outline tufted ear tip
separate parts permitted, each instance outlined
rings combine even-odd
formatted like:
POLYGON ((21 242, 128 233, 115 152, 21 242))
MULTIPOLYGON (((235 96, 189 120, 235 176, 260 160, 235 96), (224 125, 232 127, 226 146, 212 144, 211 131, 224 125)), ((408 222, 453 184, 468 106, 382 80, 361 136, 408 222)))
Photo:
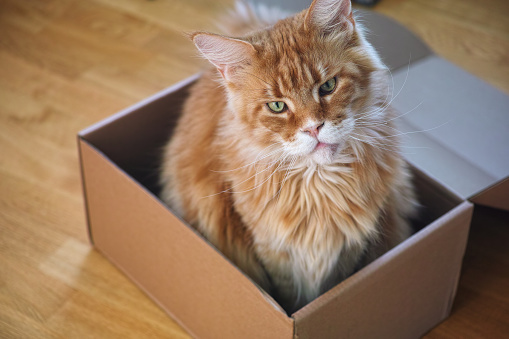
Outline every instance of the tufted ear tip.
POLYGON ((350 0, 314 0, 306 13, 305 24, 306 30, 314 26, 325 33, 329 33, 339 29, 352 29, 355 27, 355 23, 350 0))
POLYGON ((194 43, 203 56, 216 66, 225 80, 230 80, 237 70, 245 66, 251 62, 255 51, 254 47, 248 42, 215 34, 203 32, 196 32, 191 34, 191 38, 194 43))
POLYGON ((199 31, 197 32, 192 32, 188 34, 188 36, 199 49, 200 44, 201 46, 206 40, 208 35, 209 36, 214 36, 215 34, 205 32, 201 32, 199 31))
POLYGON ((198 32, 181 32, 182 36, 192 41, 193 41, 193 39, 194 35, 200 33, 198 32))

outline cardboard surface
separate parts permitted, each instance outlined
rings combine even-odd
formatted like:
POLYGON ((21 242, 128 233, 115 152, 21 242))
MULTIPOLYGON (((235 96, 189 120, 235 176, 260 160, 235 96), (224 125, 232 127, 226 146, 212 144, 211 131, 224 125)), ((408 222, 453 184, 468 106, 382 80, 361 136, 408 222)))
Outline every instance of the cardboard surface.
POLYGON ((509 210, 509 178, 507 178, 501 182, 496 184, 470 199, 477 204, 508 210, 509 210))
POLYGON ((81 140, 80 144, 83 166, 91 232, 95 246, 134 281, 163 308, 194 336, 205 338, 281 338, 292 338, 293 324, 290 318, 267 301, 267 297, 242 273, 190 228, 186 226, 176 217, 154 196, 144 189, 86 141, 81 140))
MULTIPOLYGON (((407 158, 418 167, 430 173, 465 199, 470 199, 509 176, 509 96, 508 96, 437 56, 430 56, 412 64, 411 70, 400 69, 393 73, 395 88, 400 94, 393 99, 392 105, 405 115, 399 119, 401 132, 408 133, 404 138, 405 144, 408 148, 404 150, 407 158)), ((509 200, 509 189, 505 198, 509 200)))
POLYGON ((80 134, 90 143, 99 148, 115 163, 130 175, 137 178, 153 192, 157 193, 158 174, 156 169, 160 160, 161 148, 169 138, 174 125, 179 116, 178 114, 167 114, 171 112, 180 112, 182 104, 186 97, 189 88, 200 75, 197 74, 162 91, 149 98, 118 113, 84 130, 80 134))

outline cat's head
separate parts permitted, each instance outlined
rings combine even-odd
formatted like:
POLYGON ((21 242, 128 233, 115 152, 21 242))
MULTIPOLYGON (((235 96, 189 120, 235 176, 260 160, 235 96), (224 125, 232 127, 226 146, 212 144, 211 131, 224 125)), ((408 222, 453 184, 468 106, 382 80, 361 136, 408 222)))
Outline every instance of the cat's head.
POLYGON ((268 28, 259 30, 240 38, 234 38, 208 33, 194 33, 193 41, 204 56, 218 69, 228 96, 228 105, 244 129, 238 132, 245 138, 249 138, 254 148, 267 150, 287 159, 303 159, 306 163, 326 164, 355 158, 359 136, 370 122, 370 116, 380 116, 384 111, 375 112, 375 103, 387 98, 386 82, 378 76, 384 68, 373 49, 365 40, 353 16, 349 0, 314 0, 309 9, 283 20, 268 28))

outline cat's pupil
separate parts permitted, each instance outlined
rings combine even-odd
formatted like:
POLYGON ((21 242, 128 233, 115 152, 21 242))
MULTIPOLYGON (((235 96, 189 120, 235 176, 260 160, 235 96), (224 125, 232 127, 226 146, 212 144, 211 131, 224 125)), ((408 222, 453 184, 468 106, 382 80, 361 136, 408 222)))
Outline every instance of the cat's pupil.
POLYGON ((335 88, 336 83, 336 79, 334 78, 332 78, 328 80, 328 81, 321 85, 319 91, 320 95, 326 95, 332 93, 335 88))
POLYGON ((270 102, 267 104, 270 110, 276 113, 280 113, 280 112, 284 111, 285 107, 285 103, 280 101, 276 101, 274 102, 270 102))

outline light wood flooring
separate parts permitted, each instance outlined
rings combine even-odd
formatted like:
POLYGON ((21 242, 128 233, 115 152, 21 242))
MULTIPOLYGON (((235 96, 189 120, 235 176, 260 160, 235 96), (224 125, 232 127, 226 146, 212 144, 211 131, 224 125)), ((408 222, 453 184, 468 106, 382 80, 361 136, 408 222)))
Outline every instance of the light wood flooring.
MULTIPOLYGON (((180 32, 213 28, 212 20, 231 3, 227 0, 117 0, 0 0, 0 338, 189 338, 188 334, 88 244, 75 136, 78 131, 198 71, 203 64, 195 55, 193 46, 180 32)), ((509 94, 509 2, 505 0, 383 0, 374 9, 401 22, 423 39, 440 55, 509 94)), ((477 207, 457 297, 451 317, 428 334, 425 338, 501 338, 509 336, 509 213, 477 207)))

